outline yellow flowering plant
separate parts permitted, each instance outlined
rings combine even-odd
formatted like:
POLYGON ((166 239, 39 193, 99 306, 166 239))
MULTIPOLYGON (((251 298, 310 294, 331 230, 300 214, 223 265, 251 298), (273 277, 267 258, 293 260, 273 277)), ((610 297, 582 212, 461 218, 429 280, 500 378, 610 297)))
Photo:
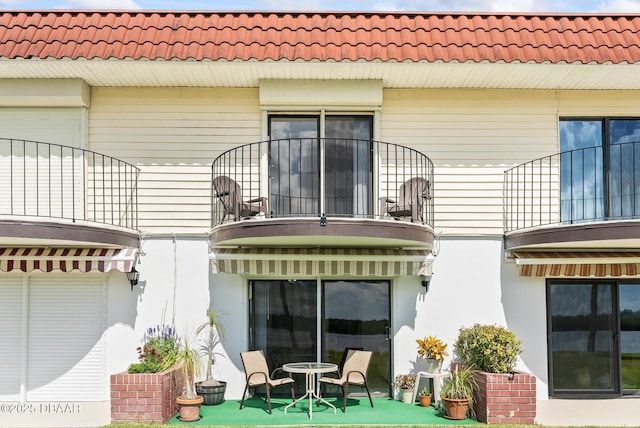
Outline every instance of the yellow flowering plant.
POLYGON ((442 360, 449 355, 446 350, 448 345, 438 338, 430 335, 425 337, 424 339, 417 339, 416 341, 418 345, 418 354, 426 359, 431 359, 442 360))

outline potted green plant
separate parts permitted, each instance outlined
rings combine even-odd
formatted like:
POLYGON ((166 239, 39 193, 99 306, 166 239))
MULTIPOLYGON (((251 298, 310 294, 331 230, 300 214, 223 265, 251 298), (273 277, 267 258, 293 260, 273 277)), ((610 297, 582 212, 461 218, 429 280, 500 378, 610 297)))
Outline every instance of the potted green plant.
POLYGON ((199 334, 206 329, 207 335, 200 350, 207 356, 206 371, 206 377, 204 381, 196 382, 196 390, 197 394, 203 397, 205 405, 216 405, 223 402, 227 383, 214 378, 212 374, 213 365, 215 364, 215 358, 214 349, 217 344, 221 343, 224 337, 224 328, 219 314, 212 307, 207 310, 207 320, 196 329, 196 333, 199 334))
POLYGON ((136 348, 138 355, 138 362, 130 364, 127 370, 129 374, 140 373, 156 373, 162 371, 164 366, 162 361, 178 347, 180 339, 176 332, 174 327, 166 324, 162 324, 155 327, 149 327, 145 333, 142 340, 142 345, 136 348))
POLYGON ((413 389, 415 385, 416 379, 416 375, 412 374, 400 374, 395 377, 394 386, 400 390, 401 400, 405 403, 411 403, 413 396, 413 389))
POLYGON ((182 343, 167 356, 163 362, 164 368, 167 369, 179 365, 181 369, 184 386, 182 394, 176 398, 176 403, 178 404, 180 413, 179 420, 185 422, 190 422, 200 420, 200 407, 203 402, 203 397, 197 395, 195 387, 195 379, 201 373, 202 365, 200 352, 192 345, 188 335, 184 335, 182 343))
POLYGON ((440 396, 448 419, 454 419, 459 420, 466 419, 469 412, 473 413, 473 405, 474 395, 478 387, 475 377, 475 369, 469 366, 464 366, 456 364, 448 379, 445 382, 440 391, 440 396))
POLYGON ((454 350, 456 354, 465 365, 473 366, 479 370, 491 373, 507 373, 513 371, 517 361, 517 357, 522 351, 522 342, 516 338, 515 334, 504 327, 493 325, 488 325, 476 324, 471 327, 464 327, 460 328, 458 337, 454 344, 454 350))
POLYGON ((425 385, 419 393, 420 401, 422 407, 429 407, 431 403, 431 392, 425 385))
POLYGON ((536 378, 531 374, 515 370, 518 356, 522 351, 522 343, 513 332, 503 326, 493 325, 474 324, 473 326, 460 328, 458 337, 454 343, 454 352, 461 363, 476 368, 475 378, 479 388, 476 392, 474 410, 475 416, 480 422, 491 423, 498 421, 497 414, 501 415, 499 421, 506 423, 510 422, 519 423, 524 420, 531 421, 535 419, 536 387, 536 378), (520 410, 524 408, 534 409, 528 412, 525 417, 520 410), (509 397, 518 397, 518 399, 509 399, 509 397), (499 396, 502 400, 495 400, 499 396))
POLYGON ((448 345, 435 336, 425 336, 425 339, 417 339, 416 341, 418 345, 418 354, 426 360, 427 364, 427 371, 430 373, 440 373, 444 357, 449 355, 446 350, 448 345))
POLYGON ((165 369, 164 361, 181 342, 173 325, 164 324, 164 314, 162 322, 145 330, 140 344, 137 348, 137 362, 130 364, 125 372, 115 373, 110 376, 110 395, 112 408, 119 410, 112 413, 112 420, 116 422, 126 422, 135 421, 149 423, 166 423, 175 416, 175 400, 181 393, 180 389, 182 384, 180 367, 172 367, 165 369), (149 391, 155 391, 153 400, 149 400, 149 391), (139 403, 147 403, 143 407, 139 403))

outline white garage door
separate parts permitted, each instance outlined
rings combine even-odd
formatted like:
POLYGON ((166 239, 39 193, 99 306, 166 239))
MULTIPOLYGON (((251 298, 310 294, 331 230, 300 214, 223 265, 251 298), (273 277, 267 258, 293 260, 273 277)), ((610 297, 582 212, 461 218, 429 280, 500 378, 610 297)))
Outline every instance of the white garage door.
POLYGON ((0 278, 0 341, 2 348, 0 355, 0 400, 13 401, 20 399, 21 361, 21 352, 23 332, 22 328, 23 298, 22 277, 0 278))
POLYGON ((1 369, 9 374, 0 390, 0 401, 6 401, 24 398, 28 401, 106 401, 105 335, 106 321, 106 277, 102 275, 89 275, 30 275, 23 286, 21 277, 0 279, 0 317, 7 318, 8 322, 0 324, 0 338, 5 338, 15 346, 7 347, 0 358, 3 363, 1 369), (20 331, 27 331, 24 341, 20 339, 20 331))

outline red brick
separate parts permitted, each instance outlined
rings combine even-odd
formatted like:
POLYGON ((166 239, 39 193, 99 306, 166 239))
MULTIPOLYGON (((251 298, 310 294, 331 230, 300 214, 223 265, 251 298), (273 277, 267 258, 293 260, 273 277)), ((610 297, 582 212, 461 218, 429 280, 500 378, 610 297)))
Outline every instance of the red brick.
POLYGON ((111 416, 112 422, 123 422, 132 421, 165 423, 175 415, 176 411, 175 399, 181 393, 182 387, 181 371, 177 368, 157 374, 136 374, 120 373, 111 376, 112 399, 111 416), (113 391, 118 391, 121 397, 113 397, 113 391), (122 393, 128 393, 129 399, 124 399, 122 393))
POLYGON ((476 377, 479 389, 476 399, 475 410, 479 421, 489 423, 532 423, 535 418, 536 377, 526 373, 516 373, 511 380, 509 374, 494 374, 479 372, 476 377))
POLYGON ((111 386, 111 391, 126 391, 127 389, 127 385, 121 384, 116 384, 111 386))

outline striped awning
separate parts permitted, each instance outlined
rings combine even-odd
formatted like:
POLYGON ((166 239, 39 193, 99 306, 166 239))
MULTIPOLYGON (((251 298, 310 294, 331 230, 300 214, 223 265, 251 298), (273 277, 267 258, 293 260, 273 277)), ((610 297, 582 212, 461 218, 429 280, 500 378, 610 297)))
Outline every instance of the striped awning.
POLYGON ((0 248, 0 270, 6 272, 19 271, 27 273, 37 270, 44 272, 70 272, 74 271, 87 272, 107 272, 111 270, 117 270, 123 272, 130 272, 135 260, 138 250, 133 248, 117 249, 81 248, 0 248))
POLYGON ((377 277, 412 276, 422 275, 431 276, 432 258, 429 251, 424 250, 364 249, 276 249, 272 248, 226 249, 214 249, 210 256, 213 273, 227 273, 262 276, 267 275, 292 277, 303 276, 377 277))
POLYGON ((518 267, 519 275, 529 277, 596 277, 601 278, 612 277, 637 277, 640 273, 640 252, 592 252, 582 251, 572 252, 568 251, 556 252, 538 251, 540 252, 513 252, 512 254, 518 267))

